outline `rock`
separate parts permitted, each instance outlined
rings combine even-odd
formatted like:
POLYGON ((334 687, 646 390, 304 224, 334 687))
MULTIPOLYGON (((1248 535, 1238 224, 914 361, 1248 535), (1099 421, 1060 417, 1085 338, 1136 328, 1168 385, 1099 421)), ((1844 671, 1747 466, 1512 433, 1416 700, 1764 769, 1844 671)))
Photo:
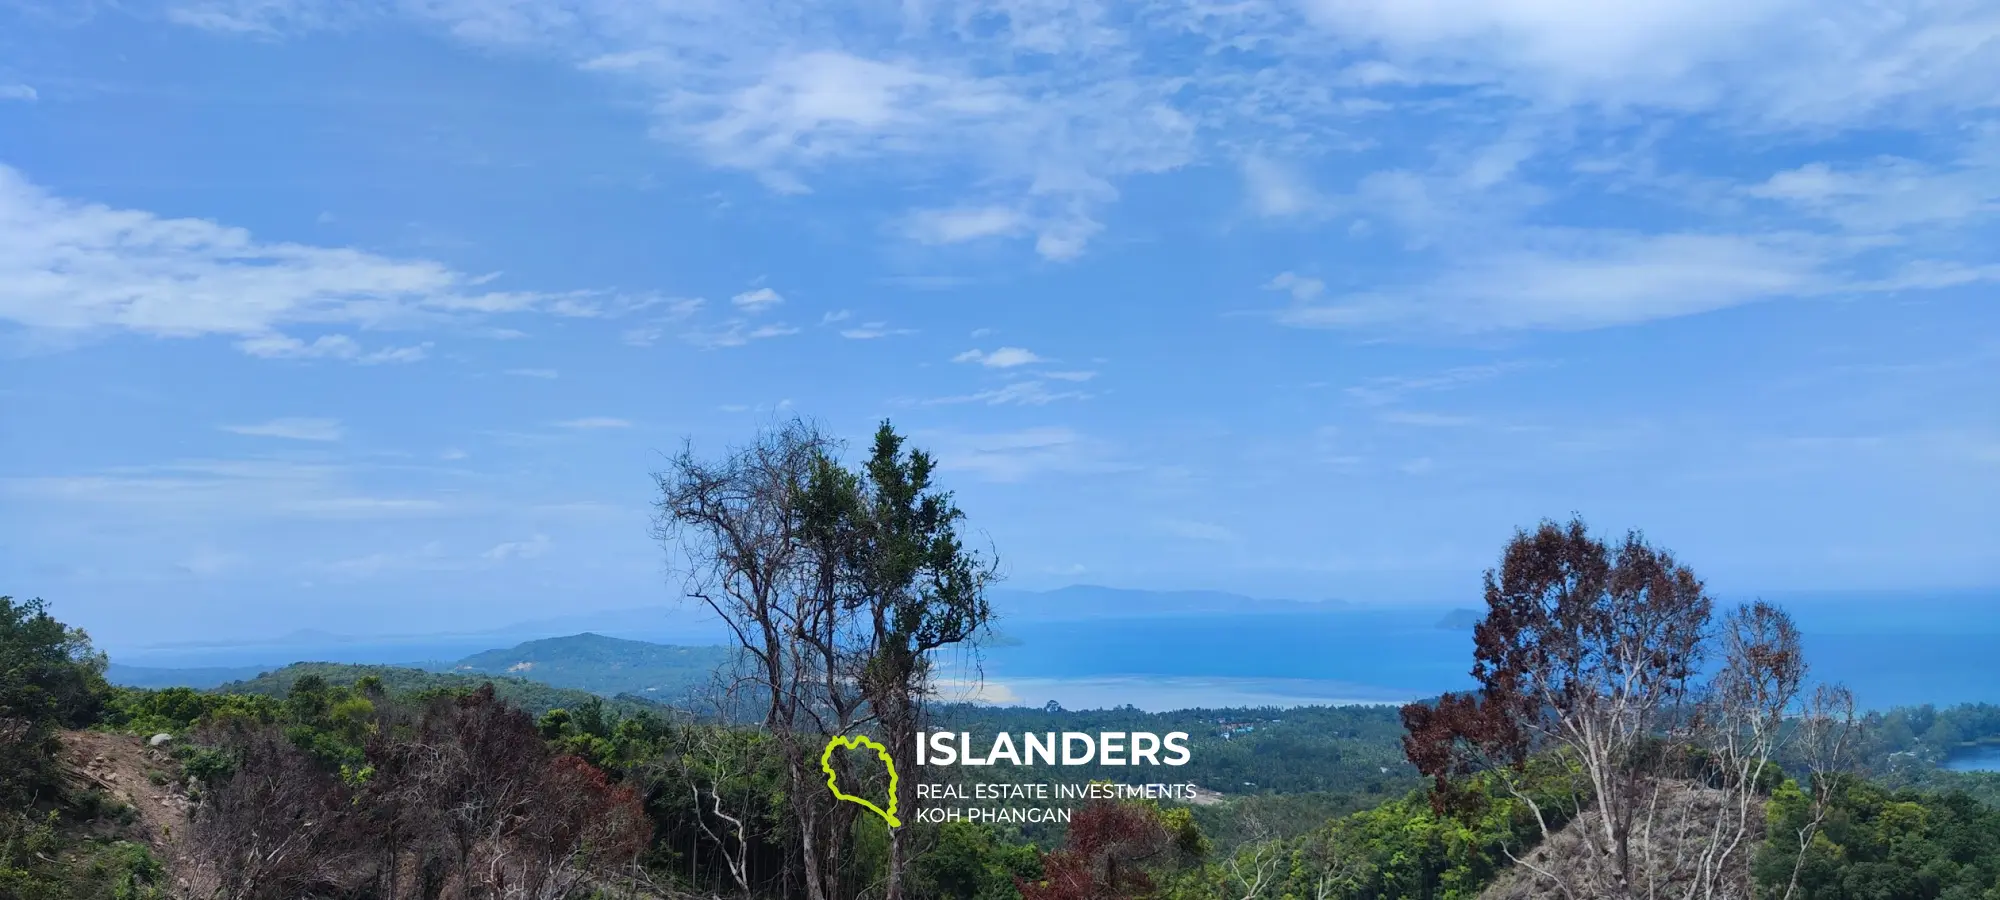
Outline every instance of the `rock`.
POLYGON ((159 747, 168 743, 173 740, 172 735, 167 733, 156 733, 148 741, 149 747, 159 747))

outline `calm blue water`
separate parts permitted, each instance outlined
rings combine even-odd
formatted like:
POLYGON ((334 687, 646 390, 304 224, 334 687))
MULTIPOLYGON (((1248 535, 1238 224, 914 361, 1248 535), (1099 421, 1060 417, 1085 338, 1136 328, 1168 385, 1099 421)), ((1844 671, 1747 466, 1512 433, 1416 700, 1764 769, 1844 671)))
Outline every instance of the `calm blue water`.
MULTIPOLYGON (((1325 696, 1390 700, 1421 697, 1471 687, 1471 632, 1436 629, 1437 613, 1352 612, 1219 617, 1158 618, 1063 624, 1021 624, 1004 631, 1017 644, 989 648, 984 655, 987 679, 1005 685, 1010 679, 1042 688, 1068 680, 1098 682, 1152 678, 1213 684, 1211 705, 1228 705, 1251 694, 1306 694, 1303 684, 1326 683, 1325 696)), ((2000 701, 2000 633, 1806 633, 1805 645, 1813 679, 1847 683, 1863 708, 2000 701)))
POLYGON ((1968 772, 2000 772, 2000 746, 1988 746, 1952 757, 1945 762, 1945 768, 1955 771, 1968 772))

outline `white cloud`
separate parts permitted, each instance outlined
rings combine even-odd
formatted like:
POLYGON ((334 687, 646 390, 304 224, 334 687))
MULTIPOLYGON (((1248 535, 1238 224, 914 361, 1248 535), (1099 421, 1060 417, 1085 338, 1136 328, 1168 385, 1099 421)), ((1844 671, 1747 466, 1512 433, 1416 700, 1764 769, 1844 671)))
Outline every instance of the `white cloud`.
POLYGON ((1019 210, 1001 206, 985 206, 915 211, 910 215, 905 227, 911 236, 922 243, 935 244, 952 244, 988 238, 1016 236, 1028 231, 1030 224, 1026 216, 1019 210))
POLYGON ((1276 0, 1130 5, 999 0, 930 0, 839 8, 793 0, 760 5, 569 0, 523 3, 446 0, 376 5, 320 0, 178 0, 176 21, 221 32, 282 32, 336 26, 361 14, 396 11, 475 46, 540 53, 651 94, 659 137, 690 149, 713 166, 749 172, 777 191, 806 192, 828 171, 855 171, 916 186, 953 178, 971 200, 963 205, 888 214, 917 238, 942 242, 992 236, 1027 238, 1049 259, 1072 259, 1092 241, 1126 180, 1198 163, 1241 160, 1253 207, 1272 216, 1302 215, 1328 204, 1305 173, 1276 162, 1304 160, 1312 149, 1365 147, 1352 123, 1393 105, 1420 134, 1463 137, 1527 122, 1549 125, 1462 167, 1473 182, 1514 177, 1514 168, 1576 130, 1570 117, 1689 112, 1724 131, 1823 130, 1960 120, 2000 98, 2000 13, 1986 0, 1885 0, 1831 5, 1804 0, 1658 0, 1610 5, 1582 0, 1276 0))
POLYGON ((11 84, 0 84, 0 101, 18 101, 33 102, 39 99, 39 94, 35 88, 25 84, 13 83, 11 84))
POLYGON ((951 431, 930 431, 917 435, 938 459, 941 470, 968 472, 991 481, 1016 482, 1046 474, 1078 474, 1113 472, 1127 468, 1112 461, 1107 448, 1100 442, 1065 427, 1050 426, 995 433, 971 433, 951 431))
POLYGON ((1835 222, 1847 230, 1866 233, 1891 232, 1918 227, 1955 226, 2000 213, 2000 140, 1994 140, 1995 148, 1980 148, 1993 158, 1970 158, 1950 167, 1938 167, 1907 159, 1883 158, 1864 165, 1837 168, 1823 161, 1776 173, 1766 181, 1743 189, 1749 196, 1786 203, 1809 214, 1835 222))
POLYGON ((291 417, 274 419, 260 424, 221 426, 224 431, 249 436, 275 437, 294 440, 328 442, 340 440, 344 434, 344 429, 338 420, 326 418, 308 418, 291 417))
POLYGON ((459 512, 461 508, 432 497, 385 494, 356 483, 361 472, 350 467, 265 460, 197 460, 160 465, 117 468, 89 474, 0 479, 0 491, 18 503, 44 502, 66 509, 97 507, 119 509, 121 516, 159 515, 170 528, 192 516, 216 520, 269 519, 370 520, 441 516, 459 512))
POLYGON ((732 304, 739 309, 753 313, 763 312, 784 302, 783 296, 769 287, 761 287, 737 294, 731 300, 732 304))
POLYGON ((1384 423, 1420 427, 1460 427, 1474 424, 1479 420, 1468 416, 1410 411, 1390 411, 1382 414, 1377 418, 1384 423))
POLYGON ((1543 364, 1530 361, 1510 361, 1499 363, 1456 367, 1425 375, 1401 375, 1370 378, 1362 384, 1346 388, 1345 393, 1356 401, 1369 406, 1384 406, 1396 403, 1411 393, 1451 390, 1486 381, 1517 371, 1543 364))
POLYGON ((727 323, 719 329, 692 330, 682 335, 687 341, 706 349, 718 349, 744 346, 752 342, 797 334, 800 329, 780 323, 752 326, 740 320, 727 323))
POLYGON ((1078 382, 1090 381, 1098 374, 1094 371, 1078 370, 1076 371, 1050 371, 1040 373, 1042 377, 1063 381, 1078 382))
POLYGON ((1610 235, 1587 233, 1550 233, 1543 245, 1475 256, 1426 283, 1338 298, 1333 302, 1298 302, 1277 316, 1282 324, 1313 328, 1362 328, 1412 324, 1470 332, 1526 329, 1585 330, 1701 313, 1752 302, 1825 293, 1840 285, 1826 269, 1829 260, 1823 243, 1794 235, 1760 237, 1704 234, 1610 235))
POLYGON ((1059 401, 1087 399, 1092 395, 1076 391, 1052 391, 1046 382, 1038 380, 1023 380, 1013 382, 997 388, 966 395, 937 398, 924 401, 924 405, 947 405, 977 403, 992 405, 1011 405, 1040 406, 1059 401))
POLYGON ((1315 278, 1306 277, 1287 271, 1276 276, 1265 285, 1265 289, 1286 292, 1296 301, 1302 303, 1314 300, 1324 292, 1325 286, 1323 281, 1315 278))
POLYGON ((1241 540, 1240 536, 1227 527, 1212 523, 1180 519, 1167 518, 1155 520, 1152 524, 1155 529, 1171 536, 1193 541, 1216 543, 1235 543, 1241 540))
POLYGON ((310 342, 279 334, 263 334, 236 342, 238 349, 251 356, 274 359, 334 359, 366 364, 401 363, 420 361, 425 358, 432 344, 428 342, 413 346, 384 348, 367 352, 350 336, 338 334, 320 336, 310 342))
POLYGON ((849 311, 845 309, 826 313, 822 317, 821 324, 832 324, 848 320, 853 314, 849 311))
POLYGON ((554 423, 555 427, 574 430, 595 430, 628 428, 633 424, 628 420, 610 417, 585 417, 554 423))
POLYGON ((1898 107, 1965 110, 1989 105, 2000 92, 2000 14, 1977 0, 1889 0, 1883 3, 1826 5, 1803 0, 1652 0, 1613 7, 1580 0, 1426 0, 1416 3, 1381 0, 1308 0, 1309 17, 1332 39, 1371 44, 1405 72, 1430 80, 1488 83, 1535 102, 1653 105, 1692 110, 1720 110, 1777 124, 1855 123, 1898 107))
POLYGON ((20 172, 0 164, 0 319, 40 333, 65 334, 118 331, 173 338, 231 336, 243 352, 267 358, 322 358, 364 363, 407 362, 425 358, 429 343, 366 349, 352 336, 336 331, 308 339, 290 333, 298 329, 415 329, 503 315, 538 314, 571 317, 611 317, 677 301, 594 292, 499 292, 482 289, 487 277, 469 277, 435 261, 396 259, 351 249, 258 240, 247 231, 200 219, 170 218, 59 197, 29 182, 20 172))
POLYGON ((1011 368, 1045 361, 1028 349, 1016 347, 1002 347, 989 352, 985 352, 975 349, 965 351, 953 357, 953 362, 964 363, 976 363, 989 368, 1011 368))
POLYGON ((915 334, 915 330, 904 328, 890 328, 885 322, 870 322, 840 331, 840 335, 845 338, 860 340, 876 339, 893 336, 901 336, 915 334))
POLYGON ((552 545, 552 541, 545 535, 537 534, 527 541, 502 542, 481 554, 484 558, 497 561, 534 559, 545 554, 552 545))
POLYGON ((1314 188, 1301 172, 1261 155, 1251 155, 1242 162, 1242 169, 1245 187, 1252 210, 1262 217, 1280 219, 1316 217, 1330 212, 1329 201, 1314 188))

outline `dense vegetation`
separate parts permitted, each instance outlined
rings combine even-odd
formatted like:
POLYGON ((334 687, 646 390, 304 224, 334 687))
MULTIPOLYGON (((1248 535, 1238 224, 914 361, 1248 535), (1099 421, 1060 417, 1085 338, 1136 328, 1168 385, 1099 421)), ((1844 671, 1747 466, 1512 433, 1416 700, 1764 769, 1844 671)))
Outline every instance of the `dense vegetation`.
POLYGON ((393 693, 420 693, 428 691, 469 691, 489 684, 499 698, 536 716, 554 708, 574 708, 596 698, 627 715, 650 709, 658 713, 666 708, 646 698, 626 694, 606 700, 588 691, 554 686, 544 681, 515 677, 433 672, 420 669, 391 666, 308 662, 289 665, 247 680, 228 683, 213 689, 217 693, 285 697, 301 679, 315 678, 329 685, 350 686, 371 677, 393 693))
POLYGON ((1966 794, 1893 791, 1857 778, 1841 777, 1828 787, 1831 800, 1825 821, 1802 848, 1797 838, 1814 815, 1810 796, 1791 783, 1775 793, 1770 810, 1770 836, 1756 863, 1758 881, 1776 894, 1789 886, 1798 900, 1842 900, 1866 898, 1918 898, 1944 900, 1990 900, 2000 896, 2000 808, 1982 804, 1966 794))
POLYGON ((73 782, 62 759, 61 730, 93 724, 104 710, 110 690, 103 680, 104 658, 93 650, 86 634, 54 619, 40 600, 19 601, 0 595, 0 896, 14 900, 86 900, 154 897, 165 870, 147 847, 97 825, 116 821, 126 813, 96 791, 73 782))

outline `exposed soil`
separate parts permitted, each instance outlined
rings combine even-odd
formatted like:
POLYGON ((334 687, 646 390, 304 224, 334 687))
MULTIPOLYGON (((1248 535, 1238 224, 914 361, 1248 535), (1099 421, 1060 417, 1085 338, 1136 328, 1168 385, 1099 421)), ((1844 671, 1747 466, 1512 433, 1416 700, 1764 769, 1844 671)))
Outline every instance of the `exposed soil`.
POLYGON ((136 815, 126 824, 111 818, 101 818, 99 827, 111 835, 148 845, 171 870, 179 867, 181 841, 188 831, 190 803, 186 791, 185 777, 165 747, 149 748, 145 739, 130 735, 82 730, 62 733, 65 761, 79 781, 132 808, 136 815))

